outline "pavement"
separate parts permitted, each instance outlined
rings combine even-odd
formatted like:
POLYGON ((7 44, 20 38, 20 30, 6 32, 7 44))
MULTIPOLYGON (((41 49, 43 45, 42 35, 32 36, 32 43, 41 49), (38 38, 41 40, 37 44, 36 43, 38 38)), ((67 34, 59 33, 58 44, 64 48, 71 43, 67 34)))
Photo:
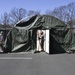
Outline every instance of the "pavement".
POLYGON ((11 53, 5 54, 1 53, 0 56, 0 75, 75 75, 75 54, 52 54, 50 55, 44 52, 36 53, 37 54, 30 53, 26 53, 22 52, 20 53, 11 53))

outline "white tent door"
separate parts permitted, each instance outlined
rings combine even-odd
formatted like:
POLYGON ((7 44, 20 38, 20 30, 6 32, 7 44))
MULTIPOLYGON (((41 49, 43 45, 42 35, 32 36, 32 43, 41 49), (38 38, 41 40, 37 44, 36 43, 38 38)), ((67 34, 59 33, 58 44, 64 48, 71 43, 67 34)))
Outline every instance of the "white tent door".
POLYGON ((49 53, 49 47, 50 49, 49 45, 50 41, 49 33, 50 35, 50 30, 46 30, 46 34, 45 45, 45 52, 49 53))

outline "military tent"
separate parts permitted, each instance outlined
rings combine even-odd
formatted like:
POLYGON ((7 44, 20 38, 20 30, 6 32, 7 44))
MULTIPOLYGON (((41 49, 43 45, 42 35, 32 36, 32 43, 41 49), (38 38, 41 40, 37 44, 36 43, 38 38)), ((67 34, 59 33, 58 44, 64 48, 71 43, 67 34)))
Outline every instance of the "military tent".
POLYGON ((64 53, 71 50, 73 47, 74 49, 75 43, 75 37, 74 35, 64 22, 63 22, 60 20, 52 16, 46 15, 37 15, 33 16, 27 20, 24 21, 22 20, 17 23, 8 34, 4 44, 4 52, 20 52, 24 51, 24 52, 36 50, 36 45, 37 47, 36 42, 37 33, 36 35, 37 30, 41 29, 42 30, 48 30, 50 31, 49 38, 50 36, 49 47, 49 53, 64 53))

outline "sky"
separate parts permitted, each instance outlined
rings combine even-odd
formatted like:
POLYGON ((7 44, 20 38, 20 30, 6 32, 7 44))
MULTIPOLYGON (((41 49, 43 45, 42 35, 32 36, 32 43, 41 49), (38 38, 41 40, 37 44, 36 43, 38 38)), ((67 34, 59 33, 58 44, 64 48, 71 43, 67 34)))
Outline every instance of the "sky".
POLYGON ((27 10, 41 11, 41 13, 45 13, 47 9, 48 10, 53 10, 53 9, 58 7, 61 6, 67 5, 72 2, 75 2, 75 0, 0 0, 0 15, 1 15, 5 12, 9 13, 11 10, 12 9, 15 7, 18 8, 23 8, 27 10))

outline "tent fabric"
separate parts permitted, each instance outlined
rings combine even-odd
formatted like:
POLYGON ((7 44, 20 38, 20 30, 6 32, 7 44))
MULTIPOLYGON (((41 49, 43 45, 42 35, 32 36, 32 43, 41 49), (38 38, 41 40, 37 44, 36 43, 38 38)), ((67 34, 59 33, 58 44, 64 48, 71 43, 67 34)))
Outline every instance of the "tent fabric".
POLYGON ((28 51, 35 50, 36 48, 36 33, 38 29, 45 29, 43 30, 49 29, 50 31, 50 44, 51 48, 49 49, 54 50, 51 52, 66 52, 72 50, 70 49, 74 49, 75 43, 75 38, 74 40, 75 36, 74 35, 64 22, 63 22, 60 20, 52 16, 46 15, 36 15, 32 17, 27 21, 18 23, 17 25, 16 23, 16 26, 12 28, 12 29, 8 34, 6 38, 4 46, 5 50, 3 51, 8 52, 14 51, 12 52, 24 51, 28 51))

